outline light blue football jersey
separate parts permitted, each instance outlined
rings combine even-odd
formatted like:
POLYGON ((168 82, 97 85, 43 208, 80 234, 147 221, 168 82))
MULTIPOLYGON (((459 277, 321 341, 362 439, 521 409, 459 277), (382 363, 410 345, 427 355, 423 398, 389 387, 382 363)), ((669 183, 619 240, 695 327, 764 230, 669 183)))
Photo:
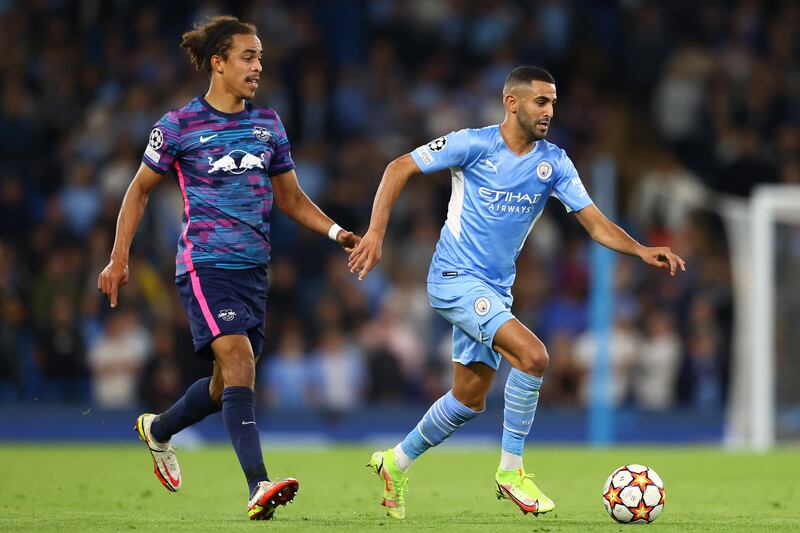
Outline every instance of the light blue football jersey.
POLYGON ((529 233, 540 216, 549 197, 554 195, 571 211, 579 211, 592 203, 572 162, 563 150, 544 140, 537 141, 531 152, 519 157, 509 150, 500 133, 499 124, 478 129, 466 129, 450 133, 415 149, 411 155, 423 173, 430 173, 449 168, 452 176, 452 190, 447 217, 430 267, 428 283, 456 282, 461 275, 473 276, 486 282, 501 294, 510 296, 516 273, 515 262, 529 233))

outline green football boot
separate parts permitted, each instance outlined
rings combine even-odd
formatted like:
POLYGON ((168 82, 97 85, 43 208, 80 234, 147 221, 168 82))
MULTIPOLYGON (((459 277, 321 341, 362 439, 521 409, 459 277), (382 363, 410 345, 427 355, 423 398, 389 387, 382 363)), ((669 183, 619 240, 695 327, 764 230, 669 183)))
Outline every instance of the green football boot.
POLYGON ((498 499, 508 499, 518 506, 524 514, 531 513, 535 516, 555 510, 555 503, 541 491, 532 480, 535 475, 526 473, 522 467, 517 470, 508 471, 498 468, 496 475, 496 495, 498 499))
POLYGON ((398 468, 395 462, 393 449, 389 449, 385 451, 376 451, 372 456, 368 466, 374 473, 382 478, 384 482, 384 489, 383 498, 381 505, 387 508, 387 516, 397 519, 405 519, 405 502, 404 498, 408 483, 408 476, 398 468))

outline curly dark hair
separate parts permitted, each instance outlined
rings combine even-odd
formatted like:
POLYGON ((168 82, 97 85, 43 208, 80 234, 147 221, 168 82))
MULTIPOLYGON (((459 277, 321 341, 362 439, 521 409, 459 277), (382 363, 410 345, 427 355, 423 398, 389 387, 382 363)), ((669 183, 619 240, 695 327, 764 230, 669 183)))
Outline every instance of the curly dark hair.
POLYGON ((213 55, 218 55, 227 60, 232 43, 232 36, 239 34, 254 35, 258 32, 253 24, 240 22, 236 17, 228 15, 209 17, 204 24, 195 24, 194 28, 182 35, 181 46, 186 48, 192 63, 198 71, 204 69, 210 73, 211 65, 210 60, 213 55))

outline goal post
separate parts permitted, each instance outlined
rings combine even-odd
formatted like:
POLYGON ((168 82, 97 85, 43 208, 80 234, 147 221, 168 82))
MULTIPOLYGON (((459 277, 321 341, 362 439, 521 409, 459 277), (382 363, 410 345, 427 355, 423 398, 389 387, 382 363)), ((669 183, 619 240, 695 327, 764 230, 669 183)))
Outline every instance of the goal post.
POLYGON ((733 360, 726 435, 726 442, 730 447, 766 451, 774 446, 778 437, 800 438, 800 427, 783 427, 778 417, 783 411, 792 414, 800 410, 800 186, 782 185, 762 185, 756 188, 749 202, 723 200, 720 204, 730 241, 736 311, 733 360))

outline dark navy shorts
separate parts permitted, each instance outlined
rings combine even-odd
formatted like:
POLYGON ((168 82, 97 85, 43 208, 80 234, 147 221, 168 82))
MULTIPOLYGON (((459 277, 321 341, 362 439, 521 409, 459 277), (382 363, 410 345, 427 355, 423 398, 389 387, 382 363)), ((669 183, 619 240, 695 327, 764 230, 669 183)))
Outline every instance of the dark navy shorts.
POLYGON ((259 267, 239 270, 197 266, 194 271, 178 276, 176 282, 180 299, 188 317, 195 350, 198 356, 211 360, 215 359, 209 344, 216 338, 223 335, 240 334, 248 336, 255 356, 259 356, 263 347, 265 334, 267 276, 265 267, 259 267))

